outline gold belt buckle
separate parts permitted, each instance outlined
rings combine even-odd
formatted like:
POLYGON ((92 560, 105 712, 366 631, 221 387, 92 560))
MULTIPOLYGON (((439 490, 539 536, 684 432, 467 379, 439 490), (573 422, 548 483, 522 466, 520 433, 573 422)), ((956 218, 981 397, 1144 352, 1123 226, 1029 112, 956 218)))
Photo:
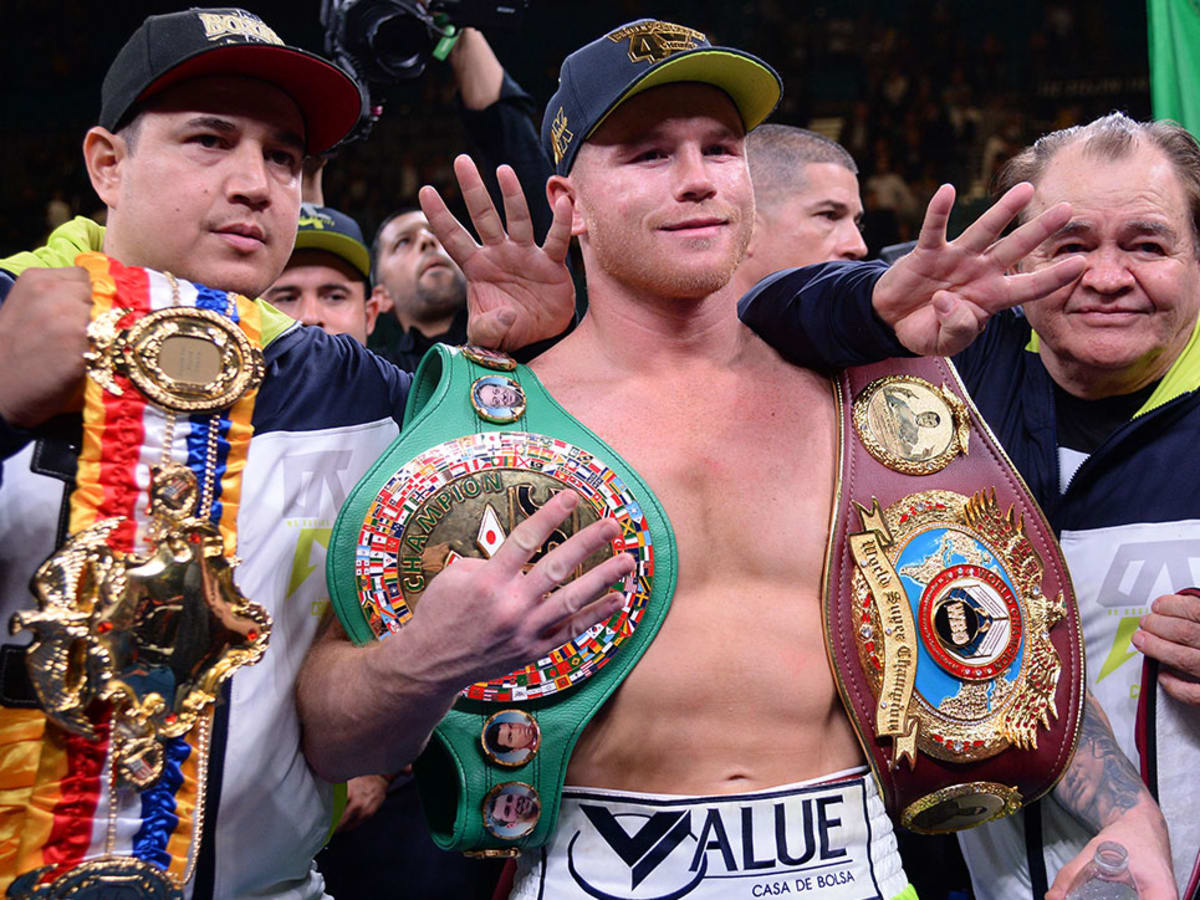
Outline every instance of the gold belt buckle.
POLYGON ((227 409, 260 384, 266 370, 261 351, 253 345, 238 326, 220 313, 193 307, 170 307, 149 313, 124 329, 116 325, 130 310, 117 307, 94 321, 87 332, 91 349, 85 356, 92 379, 117 396, 123 392, 113 375, 123 373, 142 394, 164 409, 182 413, 208 414, 227 409))

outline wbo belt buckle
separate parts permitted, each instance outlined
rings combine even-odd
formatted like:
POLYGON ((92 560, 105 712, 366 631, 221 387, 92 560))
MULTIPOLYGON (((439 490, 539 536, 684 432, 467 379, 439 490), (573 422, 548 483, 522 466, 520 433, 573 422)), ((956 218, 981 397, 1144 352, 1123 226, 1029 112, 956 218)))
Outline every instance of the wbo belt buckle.
MULTIPOLYGON (((967 497, 950 491, 932 490, 911 494, 882 510, 875 499, 870 510, 855 502, 863 530, 848 537, 855 568, 852 580, 856 645, 868 684, 877 701, 876 735, 892 740, 891 767, 917 768, 917 751, 939 760, 962 763, 985 760, 1013 747, 1025 750, 1037 748, 1039 727, 1050 728, 1050 716, 1058 717, 1054 695, 1063 666, 1048 631, 1068 613, 1062 592, 1052 599, 1042 593, 1043 563, 1024 531, 1021 517, 998 508, 994 489, 967 497)), ((1023 800, 1015 788, 992 782, 975 782, 944 788, 910 804, 901 812, 902 825, 925 832, 958 828, 1015 812, 1023 800)))
POLYGON ((150 546, 148 552, 124 554, 108 545, 108 537, 126 518, 121 516, 104 519, 70 537, 60 550, 37 570, 33 582, 39 609, 16 613, 10 625, 14 633, 26 628, 36 632, 26 656, 34 686, 46 715, 66 730, 92 739, 98 736, 88 711, 94 702, 113 704, 113 753, 120 782, 140 791, 156 782, 163 771, 163 740, 186 735, 216 698, 220 685, 240 666, 256 662, 266 649, 272 620, 264 608, 246 599, 233 582, 233 562, 225 557, 221 533, 210 521, 193 516, 198 490, 195 474, 184 465, 171 464, 152 470, 150 546))
POLYGON ((91 377, 112 394, 121 395, 122 389, 114 379, 115 372, 126 376, 142 394, 161 407, 174 412, 207 414, 225 410, 262 382, 265 368, 261 350, 253 345, 237 325, 221 314, 203 308, 173 307, 152 311, 124 329, 117 323, 131 311, 117 307, 94 321, 86 331, 92 349, 85 356, 91 377))

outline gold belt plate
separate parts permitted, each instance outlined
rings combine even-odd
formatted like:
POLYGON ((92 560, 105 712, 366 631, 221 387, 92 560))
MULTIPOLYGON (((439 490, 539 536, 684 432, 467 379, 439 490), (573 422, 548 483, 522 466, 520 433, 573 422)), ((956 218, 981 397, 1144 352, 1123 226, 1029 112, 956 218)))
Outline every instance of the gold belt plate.
POLYGON ((122 392, 113 375, 123 373, 140 393, 159 406, 179 413, 208 414, 226 410, 261 383, 265 370, 262 353, 229 318, 211 310, 188 307, 172 307, 148 313, 126 328, 116 324, 131 312, 125 308, 117 308, 96 319, 87 330, 91 350, 85 356, 92 379, 116 395, 122 392))
POLYGON ((10 887, 7 896, 27 900, 143 900, 182 900, 183 892, 169 878, 164 871, 151 864, 132 857, 104 857, 79 864, 49 883, 38 885, 37 881, 50 866, 21 875, 10 887))
POLYGON ((904 758, 915 769, 917 750, 942 761, 969 762, 990 758, 1011 747, 1036 749, 1039 726, 1050 728, 1050 716, 1057 716, 1054 696, 1062 665, 1048 631, 1067 614, 1063 594, 1051 599, 1042 592, 1043 564, 1013 511, 1001 512, 993 490, 967 497, 950 491, 934 490, 911 494, 882 510, 875 499, 870 510, 856 503, 864 530, 849 537, 856 568, 853 579, 855 638, 863 671, 878 702, 876 735, 893 739, 893 767, 904 758))

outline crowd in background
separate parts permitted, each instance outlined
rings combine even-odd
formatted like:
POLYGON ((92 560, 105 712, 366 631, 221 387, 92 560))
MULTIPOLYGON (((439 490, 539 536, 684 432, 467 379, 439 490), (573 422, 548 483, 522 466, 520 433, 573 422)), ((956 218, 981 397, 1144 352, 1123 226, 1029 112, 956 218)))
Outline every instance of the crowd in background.
MULTIPOLYGON (((1000 163, 1039 134, 1120 108, 1141 119, 1149 115, 1144 6, 1137 3, 1012 0, 959 4, 944 0, 796 4, 782 0, 668 0, 652 4, 631 0, 588 6, 556 0, 533 0, 519 32, 488 34, 502 63, 540 106, 552 92, 563 49, 640 14, 673 17, 706 30, 715 41, 747 48, 773 64, 785 79, 785 97, 772 121, 809 127, 843 143, 861 168, 866 240, 871 250, 914 237, 926 202, 940 183, 950 180, 960 191, 955 224, 972 220, 986 200, 990 178, 1000 163)), ((161 11, 145 1, 111 4, 102 18, 83 0, 35 3, 22 1, 7 5, 6 19, 14 32, 30 36, 27 51, 4 60, 5 173, 0 201, 7 214, 0 224, 0 253, 38 243, 49 229, 73 214, 96 215, 98 205, 81 168, 78 138, 95 116, 100 87, 82 74, 101 71, 125 37, 147 12, 161 11), (48 14, 64 24, 45 29, 48 14)), ((421 183, 454 193, 450 162, 455 154, 469 148, 457 106, 453 78, 446 64, 433 63, 419 79, 386 89, 383 116, 368 140, 344 148, 325 174, 326 201, 356 216, 369 235, 387 212, 414 199, 421 183)), ((323 40, 316 0, 300 4, 271 1, 247 4, 278 23, 288 40, 320 51, 323 40)))

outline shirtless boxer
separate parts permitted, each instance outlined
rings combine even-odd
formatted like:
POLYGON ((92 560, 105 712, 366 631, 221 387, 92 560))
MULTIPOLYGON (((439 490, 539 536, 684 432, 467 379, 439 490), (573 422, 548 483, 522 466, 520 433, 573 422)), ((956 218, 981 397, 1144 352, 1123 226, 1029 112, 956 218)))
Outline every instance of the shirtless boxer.
MULTIPOLYGON (((514 897, 655 896, 759 896, 804 890, 830 897, 911 896, 887 821, 835 688, 820 633, 820 589, 835 468, 834 406, 827 378, 787 364, 734 319, 736 295, 726 287, 749 241, 755 206, 744 153, 745 134, 774 106, 778 85, 766 64, 729 51, 709 54, 710 63, 658 72, 653 87, 641 83, 648 65, 630 62, 633 44, 668 32, 696 48, 700 33, 644 19, 568 56, 546 119, 552 136, 572 133, 547 188, 558 217, 570 206, 588 280, 589 314, 573 333, 531 365, 555 399, 637 469, 667 510, 678 542, 678 581, 667 620, 640 662, 584 732, 571 757, 557 835, 545 851, 524 854, 514 897)), ((507 581, 491 563, 449 568, 437 578, 461 584, 462 602, 423 603, 406 628, 364 649, 353 648, 335 625, 313 649, 299 685, 308 759, 329 778, 411 761, 464 684, 538 655, 505 645, 506 659, 458 661, 457 635, 477 617, 526 616, 512 596, 520 567, 572 503, 564 491, 511 535, 507 581), (478 578, 493 579, 498 606, 492 611, 468 603, 478 578)), ((1018 187, 958 241, 909 271, 900 317, 935 341, 951 343, 972 330, 942 317, 930 298, 937 287, 969 292, 991 309, 1007 306, 1071 280, 1077 268, 1065 264, 1031 278, 1007 279, 1003 270, 1066 220, 1058 206, 984 252, 1030 193, 1018 187)), ((429 220, 476 290, 534 290, 520 270, 503 266, 503 253, 533 240, 526 217, 509 207, 507 239, 469 161, 455 163, 483 247, 477 247, 428 188, 422 198, 429 220)), ((939 209, 929 227, 943 230, 948 209, 939 209)))

